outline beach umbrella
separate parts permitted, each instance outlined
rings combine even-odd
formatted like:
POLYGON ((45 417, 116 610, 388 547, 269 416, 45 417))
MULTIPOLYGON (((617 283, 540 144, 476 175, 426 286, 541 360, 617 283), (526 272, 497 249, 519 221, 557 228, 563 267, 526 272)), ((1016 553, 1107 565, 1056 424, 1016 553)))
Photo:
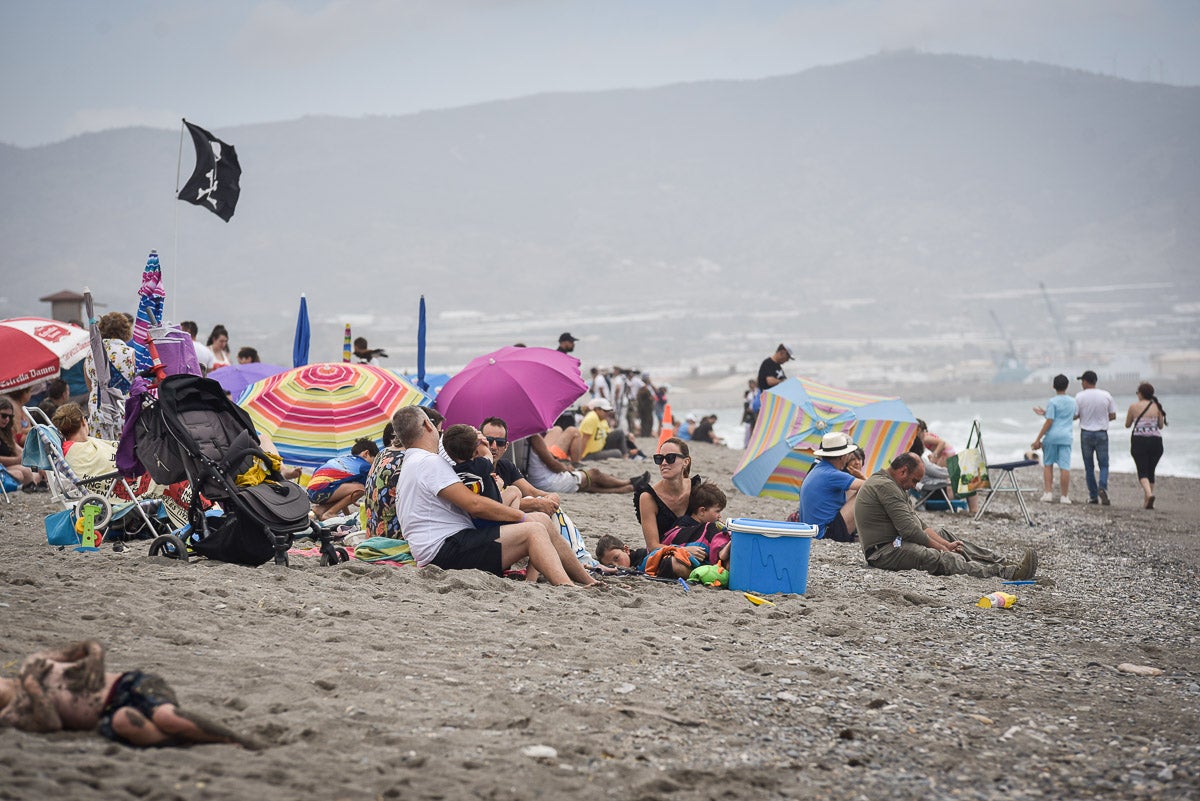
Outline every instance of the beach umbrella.
MULTIPOLYGON (((430 396, 435 398, 445 384, 449 381, 452 376, 447 373, 426 373, 423 378, 424 384, 423 390, 430 396)), ((419 388, 422 388, 421 383, 421 377, 417 374, 407 374, 398 370, 393 371, 408 380, 419 388)))
POLYGON ((257 429, 270 435, 285 463, 313 470, 335 456, 348 454, 355 440, 361 438, 379 439, 386 424, 397 409, 409 405, 429 405, 429 398, 409 382, 385 369, 371 365, 338 363, 314 364, 291 369, 259 381, 248 388, 237 404, 249 413, 257 429))
POLYGON ((233 364, 221 367, 209 373, 207 377, 217 381, 232 398, 236 402, 247 387, 264 379, 283 372, 288 368, 259 362, 233 364))
POLYGON ((294 338, 293 351, 293 367, 300 367, 308 364, 311 333, 306 296, 301 294, 299 310, 294 338))
POLYGON ((87 330, 54 320, 37 317, 19 317, 0 320, 0 392, 10 392, 27 387, 33 387, 58 376, 61 370, 69 368, 85 357, 90 349, 90 338, 87 330))
POLYGON ((580 360, 553 349, 534 347, 506 347, 475 359, 446 383, 438 394, 435 405, 445 418, 447 425, 462 423, 478 426, 485 417, 496 416, 506 420, 509 438, 514 440, 547 430, 564 411, 588 390, 580 374, 580 360))
POLYGON ((119 439, 124 419, 124 394, 110 386, 110 365, 104 343, 98 327, 98 320, 95 314, 93 297, 89 288, 85 287, 84 292, 85 311, 88 319, 88 328, 90 348, 94 366, 97 409, 93 419, 94 429, 93 435, 99 438, 114 441, 119 439))
POLYGON ((416 384, 422 391, 429 392, 430 386, 426 380, 426 364, 425 360, 426 348, 426 305, 425 298, 421 294, 419 305, 419 317, 417 337, 417 365, 416 384))
POLYGON ((350 363, 352 360, 352 353, 351 326, 348 322, 345 326, 345 328, 342 357, 343 363, 350 363))
POLYGON ((898 454, 908 449, 917 433, 916 419, 901 399, 855 392, 826 385, 804 378, 790 378, 762 393, 762 406, 749 443, 732 479, 734 486, 746 495, 796 499, 804 477, 815 460, 812 451, 818 447, 824 434, 836 431, 846 432, 865 452, 864 472, 869 475, 887 464, 898 454))
POLYGON ((162 276, 158 254, 152 250, 149 254, 143 273, 139 293, 139 301, 135 319, 132 346, 135 352, 136 370, 141 373, 152 368, 154 361, 149 349, 151 328, 156 328, 164 323, 164 314, 165 291, 162 285, 162 276))

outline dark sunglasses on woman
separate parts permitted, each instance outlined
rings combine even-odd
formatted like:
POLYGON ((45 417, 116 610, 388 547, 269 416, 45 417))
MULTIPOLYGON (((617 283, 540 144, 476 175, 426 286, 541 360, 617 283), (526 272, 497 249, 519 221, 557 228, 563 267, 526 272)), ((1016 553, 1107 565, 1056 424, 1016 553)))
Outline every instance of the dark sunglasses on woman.
POLYGON ((670 465, 673 465, 678 459, 683 458, 682 454, 676 453, 669 453, 667 454, 656 454, 653 456, 653 460, 656 465, 661 465, 665 462, 670 465))

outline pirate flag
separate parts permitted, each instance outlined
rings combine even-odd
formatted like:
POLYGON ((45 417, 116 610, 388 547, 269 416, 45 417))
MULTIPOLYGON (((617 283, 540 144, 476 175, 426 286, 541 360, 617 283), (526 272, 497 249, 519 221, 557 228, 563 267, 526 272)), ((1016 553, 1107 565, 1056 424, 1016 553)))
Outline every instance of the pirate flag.
POLYGON ((218 139, 205 129, 183 120, 192 137, 196 152, 196 165, 193 173, 178 195, 178 199, 207 208, 225 221, 229 221, 233 215, 240 192, 239 182, 241 170, 235 148, 218 139))

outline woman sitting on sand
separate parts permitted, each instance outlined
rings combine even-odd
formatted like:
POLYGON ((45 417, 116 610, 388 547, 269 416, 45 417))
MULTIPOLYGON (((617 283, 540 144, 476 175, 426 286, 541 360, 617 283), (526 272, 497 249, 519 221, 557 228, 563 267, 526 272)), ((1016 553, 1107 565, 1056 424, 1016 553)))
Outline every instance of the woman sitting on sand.
POLYGON ((692 490, 702 482, 699 476, 690 477, 691 459, 687 443, 676 437, 671 437, 662 443, 653 458, 660 471, 661 479, 653 484, 639 482, 635 487, 634 496, 635 513, 641 525, 647 549, 653 550, 661 546, 661 537, 676 524, 676 520, 687 512, 692 490))
POLYGON ((43 474, 35 472, 22 464, 23 448, 17 441, 17 417, 22 413, 7 395, 0 395, 0 466, 14 479, 18 482, 22 490, 26 492, 44 491, 48 488, 43 474))
MULTIPOLYGON (((80 407, 73 403, 67 403, 57 409, 52 421, 62 436, 63 454, 67 463, 80 479, 85 479, 107 475, 117 472, 115 460, 117 449, 117 442, 91 437, 88 432, 88 423, 80 407)), ((164 487, 153 482, 148 474, 144 474, 135 482, 130 482, 134 497, 130 497, 122 484, 118 483, 112 492, 116 497, 126 500, 137 500, 145 498, 160 499, 173 523, 181 526, 187 522, 187 510, 191 496, 190 484, 186 480, 164 487)))

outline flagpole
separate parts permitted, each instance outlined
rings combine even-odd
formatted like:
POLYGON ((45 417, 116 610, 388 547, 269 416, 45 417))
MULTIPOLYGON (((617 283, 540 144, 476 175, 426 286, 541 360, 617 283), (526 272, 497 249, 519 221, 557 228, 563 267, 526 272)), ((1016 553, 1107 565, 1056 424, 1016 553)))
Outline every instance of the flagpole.
MULTIPOLYGON (((174 203, 173 246, 173 259, 174 263, 172 271, 171 290, 171 313, 170 317, 173 321, 178 322, 176 302, 176 278, 179 271, 179 213, 178 203, 174 203)), ((186 118, 181 118, 179 146, 177 161, 177 170, 174 199, 178 199, 185 126, 186 118)))

